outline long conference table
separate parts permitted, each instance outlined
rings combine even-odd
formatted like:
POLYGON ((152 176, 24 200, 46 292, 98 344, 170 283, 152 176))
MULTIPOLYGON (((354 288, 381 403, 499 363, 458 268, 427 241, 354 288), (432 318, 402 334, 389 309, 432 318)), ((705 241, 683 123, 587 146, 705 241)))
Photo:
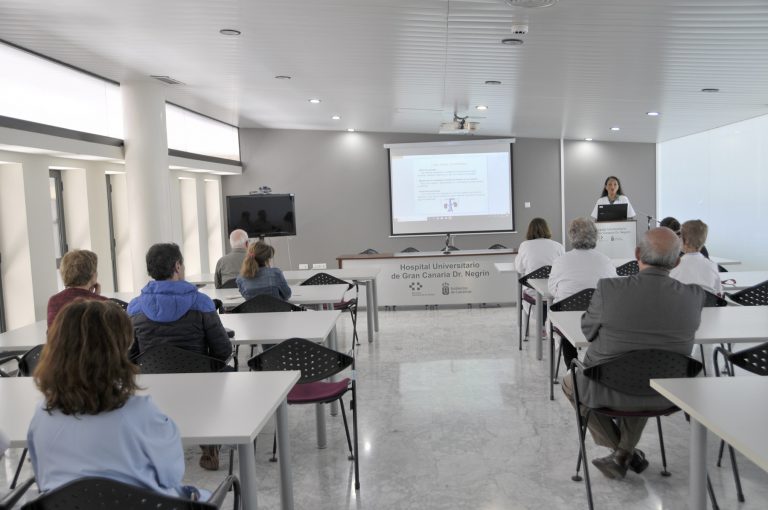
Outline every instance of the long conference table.
MULTIPOLYGON (((257 509, 256 463, 253 442, 271 416, 276 415, 279 459, 281 509, 289 510, 294 508, 290 446, 287 421, 287 394, 301 376, 299 371, 277 372, 237 372, 227 373, 138 375, 140 394, 149 394, 161 410, 174 420, 180 431, 183 445, 212 444, 237 444, 239 463, 239 477, 242 489, 243 508, 257 509)), ((31 378, 0 378, 0 400, 4 408, 0 416, 0 427, 9 437, 11 447, 21 448, 26 446, 27 428, 42 397, 31 378)))

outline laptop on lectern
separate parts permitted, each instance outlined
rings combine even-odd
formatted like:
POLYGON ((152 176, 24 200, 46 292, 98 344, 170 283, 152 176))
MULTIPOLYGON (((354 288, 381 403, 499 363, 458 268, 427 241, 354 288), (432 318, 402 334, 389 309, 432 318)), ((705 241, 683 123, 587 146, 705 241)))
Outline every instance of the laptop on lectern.
POLYGON ((622 221, 627 219, 627 204, 609 204, 605 205, 598 205, 597 218, 597 222, 606 221, 622 221))

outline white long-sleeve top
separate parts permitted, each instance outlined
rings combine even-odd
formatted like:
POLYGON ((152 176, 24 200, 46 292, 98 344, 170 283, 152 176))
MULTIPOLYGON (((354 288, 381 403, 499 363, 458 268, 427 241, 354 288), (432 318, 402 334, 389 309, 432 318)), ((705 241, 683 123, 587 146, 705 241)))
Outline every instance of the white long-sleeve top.
POLYGON ((604 278, 617 277, 616 269, 607 256, 593 249, 574 249, 557 258, 553 263, 548 283, 549 292, 553 295, 553 304, 558 302, 585 289, 595 288, 598 280, 604 278))
POLYGON ((633 218, 637 215, 631 204, 628 198, 624 195, 617 195, 616 199, 612 202, 610 202, 609 198, 606 196, 598 198, 591 214, 592 218, 597 219, 598 209, 598 205, 612 205, 627 204, 627 218, 633 218))
MULTIPOLYGON (((515 266, 519 278, 543 266, 551 265, 556 258, 565 253, 563 245, 550 239, 542 238, 522 242, 518 249, 518 253, 515 259, 515 266)), ((534 295, 533 291, 529 289, 523 289, 530 296, 534 295)))
POLYGON ((699 251, 694 253, 686 253, 681 257, 679 265, 670 271, 670 277, 687 284, 697 284, 707 291, 714 294, 720 295, 723 290, 719 272, 716 264, 712 261, 703 256, 699 251))

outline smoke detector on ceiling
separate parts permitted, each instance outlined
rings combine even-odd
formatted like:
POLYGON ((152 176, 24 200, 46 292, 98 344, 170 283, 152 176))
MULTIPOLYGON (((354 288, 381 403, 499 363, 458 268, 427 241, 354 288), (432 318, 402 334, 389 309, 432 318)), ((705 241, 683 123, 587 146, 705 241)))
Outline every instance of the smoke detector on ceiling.
POLYGON ((505 0, 506 3, 511 7, 538 8, 551 6, 558 2, 558 0, 505 0))
POLYGON ((515 35, 524 35, 528 34, 529 28, 527 24, 513 24, 511 27, 511 33, 515 35))

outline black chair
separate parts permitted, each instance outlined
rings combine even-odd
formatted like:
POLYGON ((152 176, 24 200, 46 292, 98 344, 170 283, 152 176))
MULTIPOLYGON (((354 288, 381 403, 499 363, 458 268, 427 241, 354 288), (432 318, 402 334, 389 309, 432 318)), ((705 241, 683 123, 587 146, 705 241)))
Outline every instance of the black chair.
MULTIPOLYGON (((307 310, 300 306, 288 302, 267 294, 264 294, 256 296, 232 309, 229 313, 261 313, 282 312, 305 311, 307 310)), ((240 344, 235 345, 235 360, 238 357, 240 344)), ((252 358, 256 345, 250 345, 251 350, 250 355, 252 358)), ((270 348, 273 344, 263 344, 264 349, 270 348)))
POLYGON ((616 272, 618 276, 629 276, 634 275, 639 273, 639 266, 637 260, 632 260, 616 268, 616 272))
POLYGON ((116 304, 122 308, 123 310, 127 310, 129 303, 120 299, 116 298, 108 298, 108 302, 109 301, 116 304))
POLYGON ((343 300, 333 305, 335 310, 349 311, 351 317, 353 328, 353 345, 359 346, 359 340, 356 327, 357 321, 357 311, 359 287, 358 283, 351 283, 324 272, 320 272, 315 274, 300 284, 301 286, 316 285, 348 285, 348 290, 355 289, 355 297, 349 300, 343 300))
MULTIPOLYGON (((22 355, 18 361, 18 371, 17 375, 21 377, 31 377, 39 361, 44 344, 41 344, 34 347, 22 355)), ((29 450, 25 447, 22 452, 19 462, 10 486, 10 489, 15 489, 28 451, 29 450)))
POLYGON ((408 247, 401 251, 401 253, 412 253, 419 252, 419 250, 413 247, 408 247))
MULTIPOLYGON (((147 489, 105 478, 95 477, 86 477, 75 480, 43 494, 22 506, 21 510, 56 510, 69 509, 92 510, 102 509, 121 510, 211 510, 220 509, 229 490, 233 490, 233 509, 237 510, 241 507, 239 479, 228 475, 212 494, 209 500, 205 502, 195 501, 166 495, 147 489)), ((35 481, 31 478, 18 488, 23 490, 15 491, 9 495, 15 498, 14 504, 35 481)), ((0 506, 0 510, 12 508, 12 504, 6 507, 0 506)))
POLYGON ((369 248, 362 251, 358 254, 365 254, 367 255, 378 254, 380 253, 376 250, 371 248, 369 248))
MULTIPOLYGON (((705 291, 705 300, 703 306, 706 307, 718 307, 727 306, 728 304, 726 300, 718 296, 707 291, 705 291)), ((707 373, 705 359, 704 344, 699 344, 699 348, 701 357, 701 361, 703 365, 703 373, 706 377, 707 373)))
POLYGON ((745 306, 763 306, 768 305, 768 281, 765 281, 756 285, 739 291, 732 294, 726 293, 729 298, 736 303, 745 306))
MULTIPOLYGON (((358 454, 357 400, 354 357, 336 351, 302 338, 292 338, 250 359, 248 364, 252 371, 275 371, 298 370, 302 372, 298 382, 289 393, 287 398, 288 404, 326 404, 339 400, 350 455, 349 459, 354 460, 355 478, 355 489, 360 489, 358 454), (354 448, 351 439, 342 397, 349 391, 353 394, 350 403, 352 414, 354 440, 354 448), (333 382, 322 381, 338 373, 351 366, 351 377, 333 382)), ((276 441, 273 450, 273 459, 276 448, 276 441)), ((351 352, 354 356, 354 347, 351 352)))
MULTIPOLYGON (((722 355, 725 361, 726 373, 731 376, 735 375, 733 368, 735 366, 754 374, 761 376, 768 376, 768 342, 757 346, 739 351, 733 352, 727 349, 722 346, 716 347, 713 356, 713 362, 715 369, 716 376, 720 377, 721 373, 718 364, 718 356, 722 355)), ((728 445, 737 493, 738 502, 745 502, 736 460, 735 452, 732 446, 728 445)), ((724 450, 725 443, 722 439, 718 455, 717 466, 720 467, 724 450)))
POLYGON ((524 292, 522 287, 526 287, 532 289, 531 285, 526 282, 531 279, 543 279, 548 278, 551 270, 551 265, 545 265, 519 278, 520 288, 520 294, 518 297, 528 303, 529 305, 527 316, 525 335, 522 334, 522 313, 523 307, 521 302, 518 314, 518 321, 520 333, 519 336, 519 350, 522 350, 522 343, 523 337, 528 335, 531 310, 535 304, 535 300, 524 292))
MULTIPOLYGON (((572 346, 560 330, 554 327, 550 321, 550 400, 554 399, 553 385, 556 383, 559 372, 559 368, 564 349, 566 349, 566 366, 570 366, 570 360, 577 357, 576 348, 572 346), (556 332, 561 338, 559 346, 557 361, 554 363, 554 336, 556 332)), ((589 288, 581 291, 553 304, 549 307, 550 311, 586 311, 589 306, 595 288, 589 288)))
POLYGON ((507 247, 501 244, 496 243, 496 244, 491 245, 488 249, 496 250, 497 249, 507 249, 507 247))
POLYGON ((656 418, 663 466, 662 476, 670 476, 667 467, 660 417, 670 415, 681 410, 670 403, 670 407, 659 410, 631 411, 609 408, 586 408, 585 416, 579 411, 584 405, 579 395, 577 373, 581 372, 584 376, 615 391, 636 396, 658 396, 657 392, 650 386, 649 379, 662 378, 694 377, 701 371, 702 365, 698 360, 682 354, 656 349, 629 351, 612 360, 588 367, 584 366, 578 359, 574 359, 571 365, 573 376, 573 394, 575 405, 580 449, 575 474, 571 480, 582 481, 579 471, 583 460, 584 468, 584 477, 590 510, 594 508, 586 454, 585 439, 589 415, 594 412, 615 418, 637 417, 656 418))
POLYGON ((238 288, 235 277, 222 283, 220 287, 217 288, 225 289, 229 289, 238 288))

